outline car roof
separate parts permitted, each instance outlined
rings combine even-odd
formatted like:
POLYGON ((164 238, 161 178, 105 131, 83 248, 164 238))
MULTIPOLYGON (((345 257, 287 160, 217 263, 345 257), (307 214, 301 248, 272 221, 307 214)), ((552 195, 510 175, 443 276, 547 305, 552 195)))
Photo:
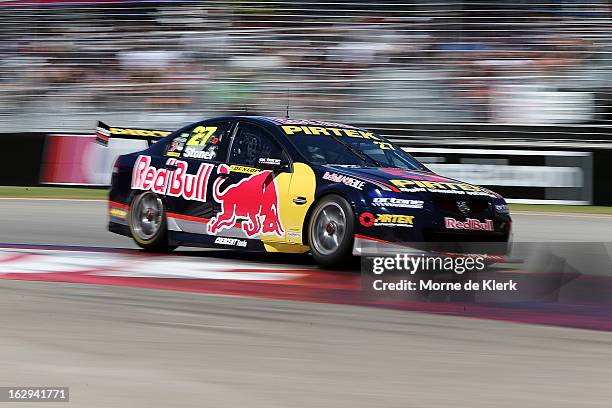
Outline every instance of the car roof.
POLYGON ((226 121, 233 120, 245 120, 269 124, 276 125, 276 126, 291 125, 327 127, 354 129, 359 129, 353 126, 345 124, 332 122, 304 119, 299 119, 263 116, 257 116, 241 115, 239 116, 234 116, 218 117, 207 119, 207 121, 226 120, 226 121))

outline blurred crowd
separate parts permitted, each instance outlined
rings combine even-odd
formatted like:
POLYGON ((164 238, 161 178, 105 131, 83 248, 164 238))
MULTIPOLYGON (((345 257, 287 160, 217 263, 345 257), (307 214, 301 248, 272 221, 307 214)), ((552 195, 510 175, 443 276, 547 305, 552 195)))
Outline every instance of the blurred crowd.
POLYGON ((551 0, 502 2, 480 1, 444 1, 386 2, 380 5, 354 1, 254 1, 90 2, 62 3, 40 0, 25 2, 17 0, 0 3, 0 129, 43 129, 69 130, 90 128, 94 117, 129 125, 180 123, 217 114, 236 113, 284 115, 288 105, 293 116, 367 123, 505 123, 528 124, 583 123, 607 121, 612 113, 609 106, 612 77, 612 7, 607 0, 551 0))

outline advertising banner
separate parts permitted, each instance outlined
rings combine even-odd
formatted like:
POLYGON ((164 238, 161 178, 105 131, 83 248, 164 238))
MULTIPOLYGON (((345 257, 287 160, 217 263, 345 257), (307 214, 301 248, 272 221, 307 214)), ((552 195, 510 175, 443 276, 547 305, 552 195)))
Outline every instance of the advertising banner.
POLYGON ((106 148, 96 143, 95 135, 70 135, 52 134, 47 137, 41 169, 40 178, 40 184, 105 186, 109 185, 114 162, 119 155, 141 150, 147 147, 147 142, 138 140, 112 139, 106 148))
POLYGON ((441 175, 474 184, 484 186, 503 195, 511 203, 537 204, 541 203, 579 205, 591 204, 593 199, 593 152, 578 151, 476 148, 450 147, 405 147, 404 149, 432 170, 441 175))

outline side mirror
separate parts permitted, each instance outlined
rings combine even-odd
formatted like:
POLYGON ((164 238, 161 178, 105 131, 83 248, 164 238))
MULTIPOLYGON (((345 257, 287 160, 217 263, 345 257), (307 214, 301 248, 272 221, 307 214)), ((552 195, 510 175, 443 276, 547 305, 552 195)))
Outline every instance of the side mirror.
POLYGON ((258 162, 258 167, 265 170, 270 170, 276 172, 289 172, 290 168, 289 163, 285 159, 269 158, 260 158, 258 162))

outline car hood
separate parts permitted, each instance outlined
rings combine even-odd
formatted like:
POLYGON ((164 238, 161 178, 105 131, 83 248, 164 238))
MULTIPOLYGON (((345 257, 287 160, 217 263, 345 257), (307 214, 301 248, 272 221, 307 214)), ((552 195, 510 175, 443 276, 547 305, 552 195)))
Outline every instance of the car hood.
POLYGON ((325 171, 332 173, 332 172, 354 177, 387 187, 390 191, 400 192, 401 184, 398 180, 416 182, 409 184, 416 188, 423 187, 435 190, 437 186, 428 183, 443 183, 460 184, 468 189, 481 191, 498 198, 502 197, 498 194, 493 192, 485 188, 442 176, 429 171, 422 171, 393 168, 383 168, 352 166, 327 165, 323 167, 325 171))

